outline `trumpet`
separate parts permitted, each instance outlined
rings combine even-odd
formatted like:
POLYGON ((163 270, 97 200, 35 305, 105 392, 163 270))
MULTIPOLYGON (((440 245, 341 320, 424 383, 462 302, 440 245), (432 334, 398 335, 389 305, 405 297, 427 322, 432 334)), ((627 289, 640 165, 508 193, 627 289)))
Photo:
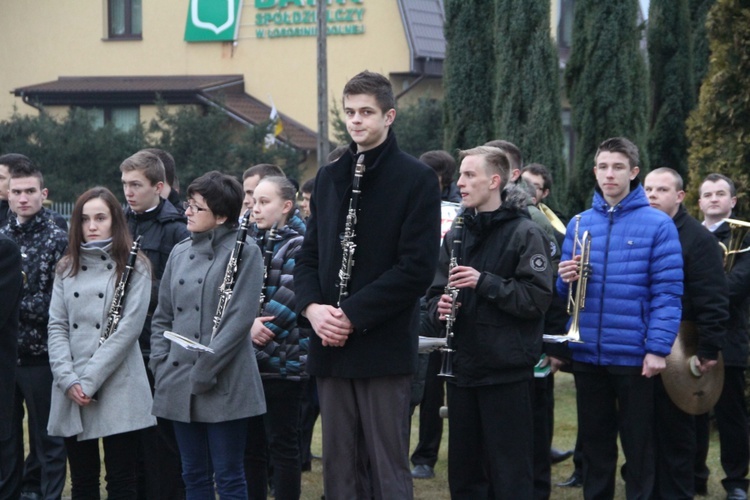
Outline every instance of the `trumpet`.
POLYGON ((740 220, 727 218, 722 221, 729 225, 730 229, 730 239, 727 245, 719 243, 724 253, 724 269, 726 273, 730 272, 734 266, 736 255, 750 250, 750 246, 743 249, 742 246, 745 238, 750 230, 750 223, 740 220))
POLYGON ((567 310, 568 314, 572 316, 572 321, 566 336, 567 341, 577 343, 581 343, 579 326, 580 312, 585 309, 586 290, 590 269, 590 254, 591 238, 589 232, 585 231, 579 240, 579 228, 581 217, 580 214, 576 216, 576 222, 573 242, 572 259, 576 257, 577 246, 580 247, 580 259, 578 263, 577 272, 579 278, 574 297, 573 292, 573 284, 571 283, 568 290, 568 301, 567 310))

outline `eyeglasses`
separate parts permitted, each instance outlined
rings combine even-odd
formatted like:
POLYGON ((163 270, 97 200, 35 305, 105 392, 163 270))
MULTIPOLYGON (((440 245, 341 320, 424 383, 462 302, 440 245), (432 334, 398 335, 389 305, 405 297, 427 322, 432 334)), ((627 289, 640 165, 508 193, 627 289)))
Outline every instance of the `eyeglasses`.
POLYGON ((186 211, 189 209, 194 213, 197 213, 207 211, 209 209, 200 207, 196 204, 185 201, 184 203, 183 201, 183 206, 186 211))

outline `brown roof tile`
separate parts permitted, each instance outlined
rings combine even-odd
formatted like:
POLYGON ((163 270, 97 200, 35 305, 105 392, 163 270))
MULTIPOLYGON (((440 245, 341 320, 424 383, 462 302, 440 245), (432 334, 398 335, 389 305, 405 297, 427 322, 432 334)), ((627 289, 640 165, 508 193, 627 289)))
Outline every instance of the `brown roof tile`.
MULTIPOLYGON (((244 92, 244 79, 242 75, 186 75, 181 76, 131 76, 61 77, 54 81, 14 89, 13 94, 22 97, 26 103, 38 102, 44 105, 100 105, 108 100, 131 104, 152 104, 159 96, 169 103, 179 104, 210 101, 226 111, 231 117, 255 126, 269 120, 271 107, 244 92)), ((301 150, 317 150, 317 133, 279 111, 284 128, 279 140, 301 150)))

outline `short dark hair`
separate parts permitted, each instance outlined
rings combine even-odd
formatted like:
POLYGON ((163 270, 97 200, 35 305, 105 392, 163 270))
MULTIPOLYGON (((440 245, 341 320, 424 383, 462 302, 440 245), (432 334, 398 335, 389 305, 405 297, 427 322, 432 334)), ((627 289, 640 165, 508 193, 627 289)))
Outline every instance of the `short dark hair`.
POLYGON ((348 146, 344 145, 345 146, 339 146, 332 151, 328 154, 327 159, 328 163, 332 163, 336 161, 341 158, 348 149, 348 146))
POLYGON ((484 146, 495 147, 503 150, 506 154, 510 163, 511 170, 519 170, 523 168, 523 159, 521 151, 516 145, 508 141, 498 139, 487 142, 484 146))
POLYGON ((196 192, 203 197, 214 216, 226 218, 225 226, 232 228, 237 226, 243 204, 244 194, 242 186, 235 177, 216 171, 210 171, 191 182, 187 189, 188 199, 196 192))
POLYGON ((165 182, 171 187, 177 189, 176 182, 177 182, 175 161, 172 155, 168 152, 158 148, 147 148, 142 150, 143 151, 156 155, 161 161, 163 165, 165 174, 165 182))
POLYGON ((0 155, 0 165, 4 165, 9 168, 9 172, 11 172, 16 168, 24 166, 30 168, 34 166, 33 162, 26 156, 22 154, 14 153, 9 153, 0 155))
POLYGON ((702 185, 708 181, 712 182, 725 181, 729 185, 730 191, 730 195, 735 198, 736 194, 736 187, 733 181, 728 177, 722 174, 718 173, 709 173, 705 178, 701 184, 699 190, 699 194, 702 190, 702 185))
POLYGON ((11 153, 0 156, 0 165, 7 165, 11 179, 33 177, 39 179, 40 189, 44 189, 44 180, 42 172, 38 168, 29 158, 21 154, 11 153))
POLYGON ((639 151, 636 145, 628 139, 624 137, 614 137, 604 141, 599 145, 595 155, 595 162, 601 152, 605 151, 615 153, 620 153, 627 157, 629 161, 630 170, 639 165, 639 151))
POLYGON ((382 112, 385 113, 396 107, 396 102, 391 83, 388 78, 381 74, 365 70, 351 78, 345 85, 343 92, 343 98, 353 95, 360 95, 364 94, 373 96, 380 107, 382 112))
POLYGON ((431 167, 437 174, 443 187, 449 186, 453 181, 457 168, 456 162, 452 155, 446 151, 442 150, 434 150, 423 153, 419 158, 419 160, 431 167))
POLYGON ((508 154, 500 148, 488 146, 480 146, 471 149, 459 151, 459 157, 462 161, 466 156, 480 156, 484 159, 485 165, 491 169, 491 174, 499 174, 501 178, 500 192, 508 184, 511 174, 511 163, 508 154))
POLYGON ((163 164, 158 155, 147 151, 143 150, 137 152, 123 161, 120 166, 121 173, 136 171, 142 172, 145 177, 153 186, 160 182, 165 182, 165 169, 163 164))
POLYGON ((521 171, 522 174, 528 172, 533 175, 541 176, 543 180, 543 190, 551 190, 553 181, 552 175, 547 167, 541 164, 537 163, 533 163, 524 167, 521 171))
POLYGON ((314 188, 315 178, 311 178, 304 182, 301 187, 300 190, 301 193, 307 193, 312 194, 314 188))
POLYGON ((242 177, 243 181, 248 178, 253 176, 258 175, 260 179, 269 176, 278 176, 285 177, 283 170, 279 166, 272 164, 261 163, 253 166, 245 170, 242 177))

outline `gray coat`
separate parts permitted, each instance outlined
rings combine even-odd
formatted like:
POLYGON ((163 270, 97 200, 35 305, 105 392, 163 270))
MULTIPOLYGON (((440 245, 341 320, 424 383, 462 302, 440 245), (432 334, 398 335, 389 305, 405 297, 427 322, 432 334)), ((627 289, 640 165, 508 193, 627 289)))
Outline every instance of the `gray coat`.
POLYGON ((69 277, 66 272, 56 274, 50 308, 48 347, 51 367, 54 376, 48 431, 50 435, 67 437, 77 435, 79 440, 92 439, 145 428, 157 424, 150 411, 152 399, 145 368, 137 341, 146 317, 150 296, 151 276, 148 264, 139 257, 131 277, 121 319, 115 333, 99 347, 99 339, 107 324, 107 318, 117 280, 115 265, 108 253, 109 247, 81 249, 81 268, 76 276, 69 277), (76 382, 80 383, 84 393, 89 396, 97 395, 97 400, 82 408, 66 396, 67 389, 76 382))
POLYGON ((158 303, 152 322, 151 355, 149 365, 155 377, 153 415, 176 421, 216 423, 263 414, 266 410, 264 395, 249 332, 256 313, 262 282, 263 263, 257 244, 246 243, 243 248, 242 260, 232 298, 224 314, 215 338, 211 341, 213 322, 219 299, 218 290, 223 281, 227 264, 236 240, 236 232, 221 225, 210 231, 192 234, 191 239, 176 244, 169 258, 160 287, 158 303), (189 351, 163 337, 164 331, 173 331, 215 349, 213 354, 189 351))

